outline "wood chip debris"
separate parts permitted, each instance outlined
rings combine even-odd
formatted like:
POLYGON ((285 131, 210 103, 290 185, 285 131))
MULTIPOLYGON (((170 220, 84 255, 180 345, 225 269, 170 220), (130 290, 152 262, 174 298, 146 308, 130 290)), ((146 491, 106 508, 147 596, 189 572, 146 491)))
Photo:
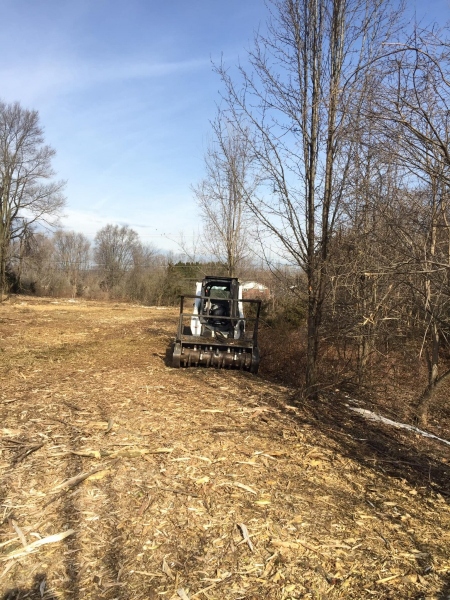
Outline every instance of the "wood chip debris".
POLYGON ((241 532, 243 539, 244 542, 246 542, 251 552, 254 552, 254 547, 252 542, 250 538, 248 530, 245 524, 239 522, 238 526, 241 532))
POLYGON ((163 559, 161 570, 162 568, 163 573, 164 573, 171 579, 173 580, 176 579, 167 563, 165 556, 163 559))
MULTIPOLYGON (((21 597, 66 598, 75 572, 78 595, 84 598, 118 598, 122 589, 132 599, 211 600, 250 598, 277 600, 318 597, 336 600, 367 598, 439 598, 448 586, 448 543, 450 528, 448 447, 430 438, 416 437, 398 428, 383 430, 383 455, 378 452, 380 422, 365 421, 322 400, 316 405, 295 401, 297 391, 261 377, 238 371, 206 369, 173 369, 165 363, 165 350, 172 342, 178 318, 176 309, 158 310, 119 303, 87 302, 51 304, 48 299, 29 298, 26 305, 2 303, 0 323, 0 560, 0 598, 20 589, 21 597)), ((285 343, 302 343, 288 335, 285 343)))
POLYGON ((28 545, 25 537, 22 531, 15 520, 11 518, 10 522, 12 526, 16 532, 24 548, 27 548, 28 545))

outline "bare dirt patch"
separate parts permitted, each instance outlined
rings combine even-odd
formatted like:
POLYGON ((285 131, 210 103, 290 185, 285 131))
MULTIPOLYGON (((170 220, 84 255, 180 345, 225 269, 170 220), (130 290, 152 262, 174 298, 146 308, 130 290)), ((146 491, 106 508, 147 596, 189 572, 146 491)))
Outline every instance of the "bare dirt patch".
POLYGON ((177 310, 88 302, 55 301, 29 298, 0 306, 0 599, 26 598, 185 599, 213 599, 384 598, 443 599, 450 596, 450 529, 448 449, 433 441, 411 440, 411 434, 367 424, 344 408, 344 399, 336 397, 314 406, 292 404, 295 391, 246 373, 200 369, 176 370, 167 365, 166 350, 175 332, 177 310))

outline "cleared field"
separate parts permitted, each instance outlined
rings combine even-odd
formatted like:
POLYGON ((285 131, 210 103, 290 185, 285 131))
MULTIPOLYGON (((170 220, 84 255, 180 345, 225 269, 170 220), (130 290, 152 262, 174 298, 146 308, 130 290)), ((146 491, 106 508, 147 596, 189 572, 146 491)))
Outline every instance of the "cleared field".
POLYGON ((294 403, 295 391, 246 373, 200 369, 176 370, 167 365, 166 352, 176 329, 177 311, 117 304, 26 298, 0 308, 0 598, 91 599, 287 599, 312 598, 444 599, 450 597, 450 522, 449 447, 405 432, 367 423, 347 410, 341 399, 311 406, 294 403))

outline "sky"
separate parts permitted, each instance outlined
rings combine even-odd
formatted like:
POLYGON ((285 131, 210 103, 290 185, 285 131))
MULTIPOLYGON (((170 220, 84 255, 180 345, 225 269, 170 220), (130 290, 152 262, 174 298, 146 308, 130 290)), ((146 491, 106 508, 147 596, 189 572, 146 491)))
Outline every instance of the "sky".
MULTIPOLYGON (((220 101, 221 84, 211 65, 222 58, 230 67, 246 57, 246 48, 251 48, 254 31, 265 24, 267 11, 263 0, 0 0, 0 99, 6 102, 19 101, 24 108, 38 110, 46 141, 58 152, 53 162, 58 178, 66 180, 67 205, 61 223, 65 229, 84 233, 92 239, 100 228, 108 224, 127 224, 138 232, 142 240, 163 251, 178 251, 181 232, 188 241, 200 230, 200 217, 191 189, 204 175, 204 155, 211 135, 210 122, 220 101)), ((425 22, 436 20, 442 24, 450 18, 450 0, 427 0, 425 22)), ((422 17, 423 0, 407 0, 407 8, 422 17)))
POLYGON ((58 179, 67 180, 66 192, 67 204, 61 223, 66 229, 84 233, 91 238, 105 224, 127 224, 138 232, 143 242, 152 244, 160 249, 177 251, 181 231, 187 239, 199 230, 199 215, 191 189, 203 176, 203 159, 210 135, 210 120, 214 118, 221 83, 211 66, 222 58, 233 65, 251 44, 254 30, 265 20, 265 5, 261 0, 0 0, 0 99, 6 102, 18 101, 25 108, 38 110, 47 141, 57 152, 53 163, 58 179))

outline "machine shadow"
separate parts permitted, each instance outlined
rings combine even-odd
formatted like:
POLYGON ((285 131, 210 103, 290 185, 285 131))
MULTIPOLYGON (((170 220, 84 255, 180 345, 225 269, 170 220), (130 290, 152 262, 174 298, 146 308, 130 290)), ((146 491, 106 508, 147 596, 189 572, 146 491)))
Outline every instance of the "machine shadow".
POLYGON ((162 359, 162 360, 165 366, 168 367, 173 367, 173 356, 175 341, 172 339, 170 339, 167 344, 164 355, 160 354, 157 355, 162 359))

